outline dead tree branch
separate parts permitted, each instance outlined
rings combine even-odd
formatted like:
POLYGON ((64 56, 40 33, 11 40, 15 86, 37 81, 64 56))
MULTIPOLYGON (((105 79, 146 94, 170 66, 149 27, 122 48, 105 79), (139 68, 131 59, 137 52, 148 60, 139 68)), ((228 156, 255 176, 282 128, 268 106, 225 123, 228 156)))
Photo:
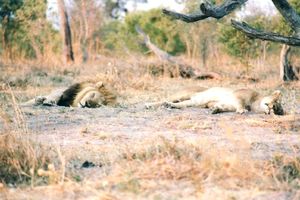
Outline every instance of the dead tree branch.
POLYGON ((283 36, 279 34, 270 32, 265 32, 254 28, 244 22, 240 22, 233 20, 231 20, 232 26, 238 30, 242 31, 243 32, 248 36, 251 38, 255 38, 259 39, 264 40, 281 43, 286 44, 292 46, 300 46, 300 39, 295 37, 291 37, 283 36))
POLYGON ((272 0, 273 3, 277 9, 284 18, 291 26, 294 31, 295 31, 299 38, 300 38, 300 17, 297 13, 296 10, 291 7, 287 0, 272 0))
POLYGON ((212 4, 208 2, 202 3, 200 6, 200 13, 192 15, 188 15, 179 13, 165 9, 163 9, 163 13, 170 16, 175 19, 190 23, 198 21, 203 20, 210 17, 214 18, 219 19, 229 14, 233 11, 238 7, 248 1, 246 0, 228 0, 219 6, 215 6, 212 4))
POLYGON ((178 63, 178 60, 173 56, 162 50, 155 45, 151 42, 149 37, 140 27, 136 25, 135 28, 138 34, 140 34, 143 38, 144 41, 143 41, 146 46, 161 60, 167 60, 169 62, 174 63, 172 64, 178 63))
POLYGON ((161 61, 170 63, 173 67, 171 68, 178 68, 179 75, 184 78, 205 79, 219 79, 222 77, 218 74, 213 72, 211 72, 196 74, 194 70, 191 66, 186 63, 182 62, 181 60, 174 56, 173 56, 166 52, 161 49, 151 42, 151 41, 148 35, 137 25, 136 24, 135 28, 138 34, 142 36, 143 38, 143 42, 161 61))
POLYGON ((138 34, 139 34, 143 37, 143 41, 144 43, 161 61, 170 63, 178 68, 179 75, 184 78, 190 78, 195 76, 195 74, 193 68, 190 66, 181 62, 180 60, 173 56, 162 50, 154 44, 151 41, 148 35, 137 25, 136 24, 135 28, 138 34))
MULTIPOLYGON (((290 5, 286 0, 271 0, 281 14, 290 24, 293 29, 296 33, 297 37, 288 37, 284 36, 274 33, 270 33, 257 30, 247 24, 243 22, 243 23, 232 20, 232 25, 239 30, 242 31, 252 38, 256 38, 290 45, 295 46, 300 46, 300 17, 294 9, 290 5)), ((200 9, 198 14, 190 15, 183 14, 164 9, 162 12, 167 15, 175 19, 190 23, 198 21, 203 20, 210 17, 214 18, 219 19, 229 14, 239 7, 247 2, 247 0, 226 0, 222 5, 216 6, 212 4, 207 2, 200 5, 200 9)))

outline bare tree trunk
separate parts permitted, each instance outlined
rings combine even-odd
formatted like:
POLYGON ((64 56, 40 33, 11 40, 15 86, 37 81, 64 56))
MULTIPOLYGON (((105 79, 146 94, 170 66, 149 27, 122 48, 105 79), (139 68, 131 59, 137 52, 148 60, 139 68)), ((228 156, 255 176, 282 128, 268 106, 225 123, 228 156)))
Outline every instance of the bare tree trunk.
POLYGON ((57 0, 61 19, 61 31, 63 38, 63 49, 65 58, 65 62, 68 63, 74 62, 74 57, 73 53, 72 42, 71 31, 68 19, 68 16, 65 5, 64 0, 57 0))
POLYGON ((264 64, 266 62, 267 54, 267 46, 268 42, 267 41, 263 41, 263 58, 264 64))
POLYGON ((87 14, 86 2, 85 1, 87 0, 81 0, 81 7, 82 11, 83 23, 84 35, 82 39, 81 37, 81 43, 82 57, 82 61, 85 62, 88 60, 89 54, 87 47, 88 45, 88 38, 89 30, 87 14))
POLYGON ((281 53, 280 58, 280 79, 284 81, 289 81, 298 80, 298 78, 295 72, 294 71, 293 67, 290 63, 289 60, 289 56, 291 48, 290 46, 283 44, 285 45, 282 45, 281 53))
POLYGON ((186 36, 184 38, 186 46, 187 57, 190 58, 192 58, 192 51, 190 46, 190 42, 186 36))
POLYGON ((2 40, 2 46, 4 47, 2 47, 4 51, 4 59, 8 59, 10 56, 9 51, 10 53, 9 46, 8 35, 7 26, 8 22, 9 24, 8 17, 6 17, 4 18, 2 24, 3 22, 2 31, 3 29, 2 40))
POLYGON ((29 34, 29 38, 31 42, 31 45, 33 49, 37 60, 39 61, 43 61, 42 56, 43 58, 43 55, 39 47, 38 46, 38 45, 35 40, 34 36, 30 35, 29 34))
POLYGON ((207 59, 208 43, 207 38, 203 38, 201 42, 201 52, 202 64, 205 69, 206 67, 207 59))
POLYGON ((2 47, 4 51, 4 58, 6 59, 7 58, 7 54, 6 49, 7 49, 6 38, 5 36, 6 32, 5 28, 3 28, 2 41, 2 47))

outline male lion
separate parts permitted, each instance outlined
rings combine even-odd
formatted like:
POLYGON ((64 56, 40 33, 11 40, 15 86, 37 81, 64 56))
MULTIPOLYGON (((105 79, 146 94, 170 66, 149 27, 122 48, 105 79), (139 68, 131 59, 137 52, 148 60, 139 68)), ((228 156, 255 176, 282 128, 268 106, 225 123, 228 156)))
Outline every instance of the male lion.
POLYGON ((218 87, 214 87, 198 92, 194 93, 187 96, 186 95, 181 98, 172 99, 171 101, 151 103, 146 104, 146 108, 152 108, 156 107, 163 106, 170 108, 182 108, 195 106, 199 107, 208 108, 212 109, 212 114, 215 114, 223 112, 234 112, 242 114, 251 111, 261 113, 269 114, 273 113, 277 115, 283 115, 284 113, 281 103, 281 99, 282 93, 278 90, 274 91, 271 95, 267 96, 262 96, 257 92, 253 90, 249 89, 234 89, 218 87))
POLYGON ((34 105, 42 105, 53 106, 53 105, 70 107, 93 108, 101 107, 103 105, 108 105, 112 106, 117 104, 117 99, 116 95, 105 86, 102 82, 98 82, 95 84, 87 82, 83 82, 81 83, 77 83, 72 85, 66 89, 61 89, 57 90, 46 96, 39 96, 23 104, 23 106, 34 105))

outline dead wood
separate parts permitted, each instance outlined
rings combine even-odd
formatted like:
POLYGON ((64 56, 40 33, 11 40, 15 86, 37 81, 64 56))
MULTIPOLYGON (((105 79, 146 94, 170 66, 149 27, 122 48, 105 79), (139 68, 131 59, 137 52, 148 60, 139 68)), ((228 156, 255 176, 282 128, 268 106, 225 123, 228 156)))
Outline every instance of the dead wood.
POLYGON ((154 72, 156 75, 161 73, 163 74, 167 73, 170 74, 170 77, 174 77, 179 76, 185 78, 206 79, 219 79, 221 76, 216 73, 212 72, 205 73, 201 74, 196 74, 194 68, 189 65, 178 58, 169 54, 161 49, 151 42, 150 38, 149 37, 140 27, 136 25, 136 30, 138 34, 142 36, 143 40, 143 42, 147 47, 150 50, 158 57, 163 65, 159 65, 151 66, 150 70, 154 72))

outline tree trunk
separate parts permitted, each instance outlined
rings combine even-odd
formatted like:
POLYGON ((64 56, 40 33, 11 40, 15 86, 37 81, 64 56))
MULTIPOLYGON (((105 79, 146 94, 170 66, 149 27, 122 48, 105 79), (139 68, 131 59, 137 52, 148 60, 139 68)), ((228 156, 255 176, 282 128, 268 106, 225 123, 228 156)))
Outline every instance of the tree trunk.
POLYGON ((85 1, 87 0, 81 0, 81 7, 82 11, 83 25, 84 35, 82 39, 81 37, 81 42, 82 58, 82 62, 87 62, 87 61, 89 57, 89 53, 87 48, 88 44, 88 36, 89 32, 88 21, 86 2, 85 1))
POLYGON ((31 45, 33 49, 37 60, 39 61, 43 61, 43 55, 40 48, 38 46, 37 42, 35 40, 34 36, 29 34, 29 38, 31 42, 31 45))
POLYGON ((63 39, 63 45, 64 59, 67 64, 73 62, 74 62, 74 56, 73 52, 72 43, 71 31, 68 19, 68 16, 65 5, 64 0, 58 0, 59 14, 60 12, 61 22, 61 31, 63 39))
POLYGON ((294 71, 293 67, 290 63, 289 60, 289 56, 291 48, 290 46, 283 44, 285 45, 282 45, 281 53, 280 58, 280 79, 284 81, 291 81, 298 80, 298 78, 295 72, 294 71))
POLYGON ((9 59, 10 57, 9 41, 8 37, 9 33, 8 28, 9 19, 6 15, 6 17, 4 17, 2 24, 2 32, 3 30, 2 37, 2 46, 4 53, 4 59, 9 59))
POLYGON ((2 48, 4 52, 4 57, 6 60, 7 56, 7 50, 6 52, 7 48, 6 39, 5 33, 6 35, 6 31, 5 27, 3 27, 2 40, 2 48))
POLYGON ((267 48, 268 42, 267 41, 263 41, 263 62, 265 63, 266 62, 267 54, 267 48))
POLYGON ((201 42, 201 52, 202 64, 205 69, 206 67, 207 59, 208 43, 207 38, 203 38, 201 42))

